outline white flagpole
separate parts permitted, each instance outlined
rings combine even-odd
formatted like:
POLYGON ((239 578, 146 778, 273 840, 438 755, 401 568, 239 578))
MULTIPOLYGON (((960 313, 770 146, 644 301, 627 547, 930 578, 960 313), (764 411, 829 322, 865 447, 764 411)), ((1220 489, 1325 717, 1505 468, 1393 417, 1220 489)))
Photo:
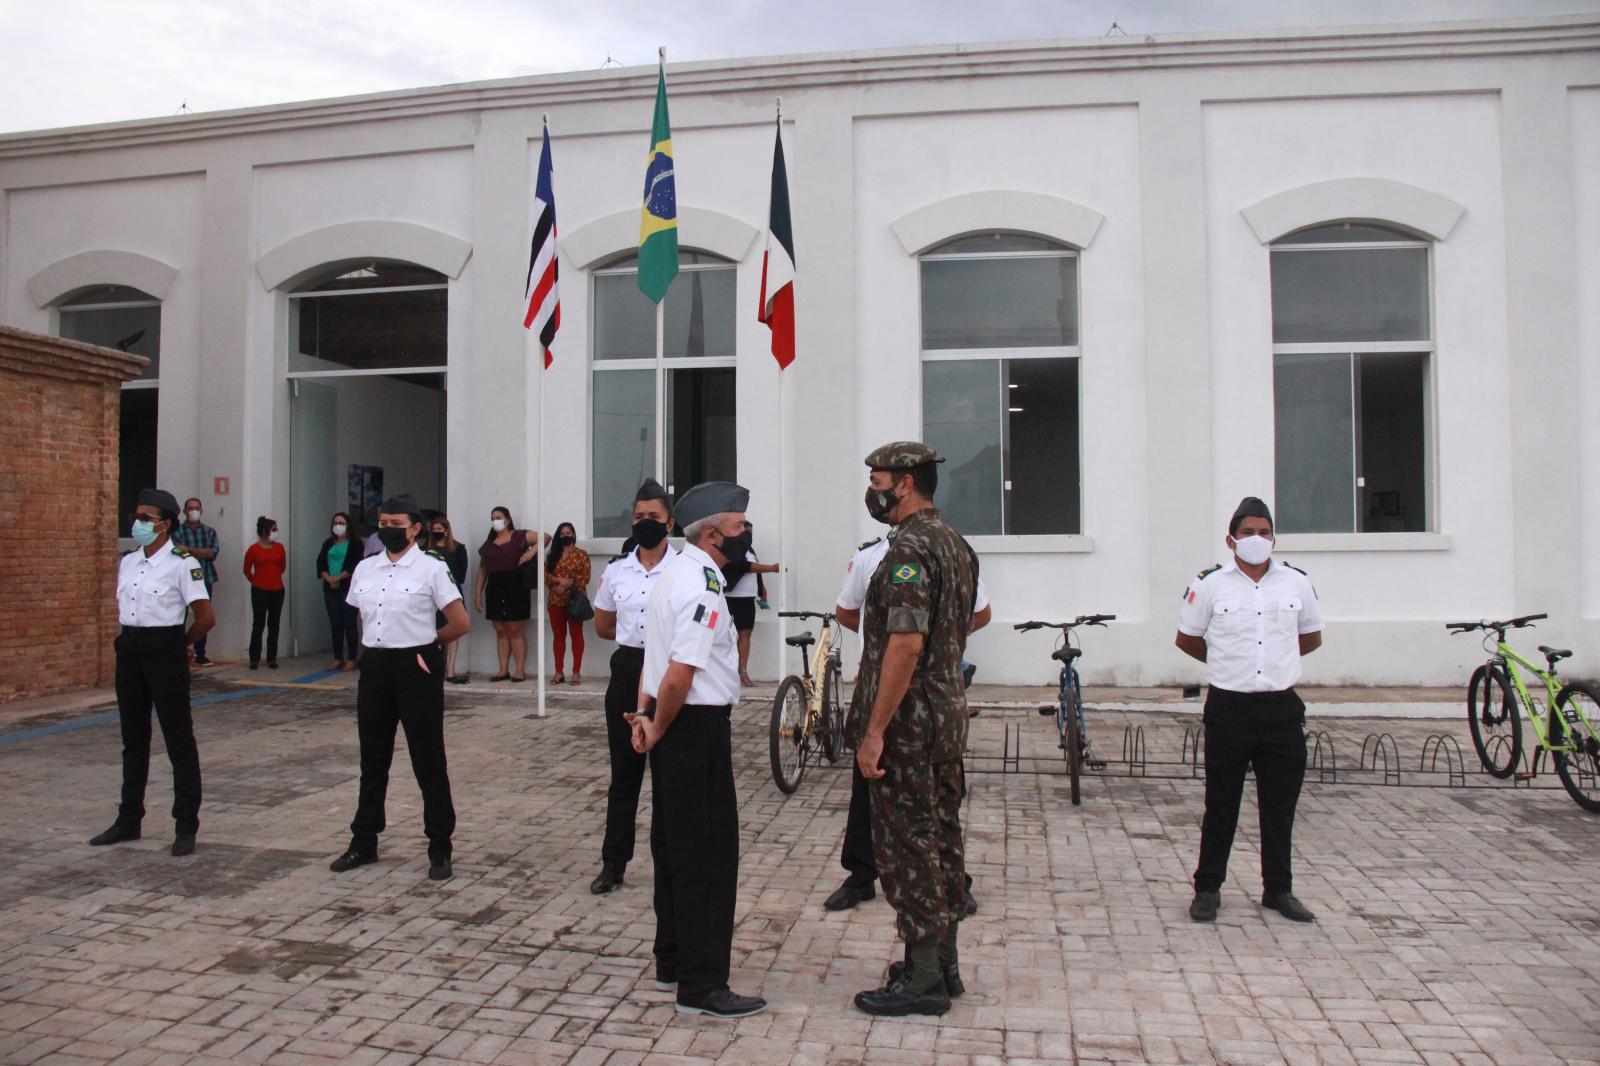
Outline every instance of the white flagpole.
MULTIPOLYGON (((541 338, 534 354, 536 360, 538 384, 536 444, 538 452, 536 488, 536 514, 535 542, 537 571, 539 575, 539 588, 534 591, 533 597, 538 614, 537 627, 537 714, 542 719, 546 714, 546 676, 544 654, 546 631, 546 611, 541 600, 541 595, 548 595, 548 579, 544 572, 543 508, 545 455, 543 430, 544 402, 544 376, 549 372, 545 365, 545 349, 541 338)), ((548 113, 542 115, 546 137, 548 128, 548 113)))
MULTIPOLYGON (((786 543, 784 498, 786 443, 784 432, 785 380, 785 369, 780 365, 778 369, 778 408, 777 423, 778 445, 777 508, 778 530, 778 561, 780 569, 776 575, 778 586, 778 612, 775 647, 775 677, 780 680, 784 675, 784 654, 786 631, 786 620, 782 615, 787 609, 787 575, 789 564, 784 553, 786 543)), ((775 98, 777 117, 777 137, 781 139, 781 96, 775 98)), ((770 229, 772 204, 769 190, 769 243, 771 239, 770 229)))

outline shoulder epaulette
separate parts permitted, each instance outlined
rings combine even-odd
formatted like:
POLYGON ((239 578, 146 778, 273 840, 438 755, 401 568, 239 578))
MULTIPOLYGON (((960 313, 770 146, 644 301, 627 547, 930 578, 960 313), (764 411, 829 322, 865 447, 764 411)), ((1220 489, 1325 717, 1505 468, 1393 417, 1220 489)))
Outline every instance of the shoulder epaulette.
POLYGON ((424 554, 432 557, 448 565, 448 560, 446 556, 437 550, 429 548, 424 550, 424 554))
POLYGON ((881 537, 877 537, 869 540, 858 545, 857 551, 864 550, 873 545, 880 542, 883 538, 881 537))
POLYGON ((182 558, 187 558, 191 557, 191 552, 186 548, 176 544, 172 544, 172 553, 182 558))
POLYGON ((1212 574, 1218 571, 1222 568, 1222 564, 1216 564, 1198 572, 1196 579, 1203 580, 1212 574))
POLYGON ((1282 565, 1303 575, 1309 577, 1306 571, 1299 567, 1291 563, 1284 561, 1282 565))

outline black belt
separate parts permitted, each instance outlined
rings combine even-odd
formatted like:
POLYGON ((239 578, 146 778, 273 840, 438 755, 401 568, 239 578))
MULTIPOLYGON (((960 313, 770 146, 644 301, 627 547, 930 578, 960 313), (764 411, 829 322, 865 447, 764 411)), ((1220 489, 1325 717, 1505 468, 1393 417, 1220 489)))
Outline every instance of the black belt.
POLYGON ((692 711, 704 713, 719 714, 725 718, 731 718, 731 704, 712 705, 696 704, 686 704, 681 705, 680 713, 692 711))
POLYGON ((614 654, 628 658, 643 661, 645 654, 643 647, 636 647, 625 645, 618 645, 614 654))
POLYGON ((377 647, 363 645, 361 651, 362 655, 372 654, 381 656, 390 655, 413 655, 439 648, 437 642, 401 648, 377 647))
POLYGON ((1282 701, 1287 697, 1297 697, 1294 687, 1281 690, 1246 692, 1226 689, 1211 685, 1209 692, 1232 702, 1243 703, 1274 704, 1282 701))
POLYGON ((185 633, 186 627, 182 624, 167 626, 158 626, 146 627, 125 625, 121 626, 121 632, 127 634, 138 634, 185 633))

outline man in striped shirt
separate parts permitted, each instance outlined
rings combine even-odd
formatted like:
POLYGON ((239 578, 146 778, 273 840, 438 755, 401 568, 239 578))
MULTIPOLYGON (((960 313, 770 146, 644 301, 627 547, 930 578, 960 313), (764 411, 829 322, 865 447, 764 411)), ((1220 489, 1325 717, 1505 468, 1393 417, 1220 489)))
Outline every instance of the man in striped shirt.
MULTIPOLYGON (((197 498, 190 498, 185 503, 184 521, 172 531, 171 538, 173 542, 186 548, 191 556, 200 561, 208 600, 217 579, 215 564, 220 548, 219 539, 215 529, 202 522, 203 510, 201 501, 197 498)), ((198 667, 211 666, 212 662, 206 655, 206 636, 202 636, 194 645, 194 665, 198 667)))

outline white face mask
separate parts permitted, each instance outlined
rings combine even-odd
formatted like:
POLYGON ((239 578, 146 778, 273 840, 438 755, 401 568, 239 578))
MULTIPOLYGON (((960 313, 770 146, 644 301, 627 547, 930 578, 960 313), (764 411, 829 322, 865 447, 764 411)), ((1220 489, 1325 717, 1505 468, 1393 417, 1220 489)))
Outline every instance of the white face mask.
POLYGON ((504 519, 496 518, 491 520, 491 527, 495 533, 503 532, 506 527, 506 522, 504 519))
POLYGON ((269 542, 276 543, 279 539, 279 532, 276 530, 271 530, 268 535, 269 542))
POLYGON ((342 523, 335 523, 332 527, 332 531, 335 536, 341 537, 345 535, 347 528, 346 524, 342 523))
POLYGON ((1268 538, 1258 535, 1251 535, 1235 540, 1234 553, 1242 562, 1252 565, 1260 565, 1266 562, 1270 558, 1274 543, 1268 538))
POLYGON ((192 509, 187 512, 187 517, 189 521, 199 523, 202 513, 199 509, 192 509))

